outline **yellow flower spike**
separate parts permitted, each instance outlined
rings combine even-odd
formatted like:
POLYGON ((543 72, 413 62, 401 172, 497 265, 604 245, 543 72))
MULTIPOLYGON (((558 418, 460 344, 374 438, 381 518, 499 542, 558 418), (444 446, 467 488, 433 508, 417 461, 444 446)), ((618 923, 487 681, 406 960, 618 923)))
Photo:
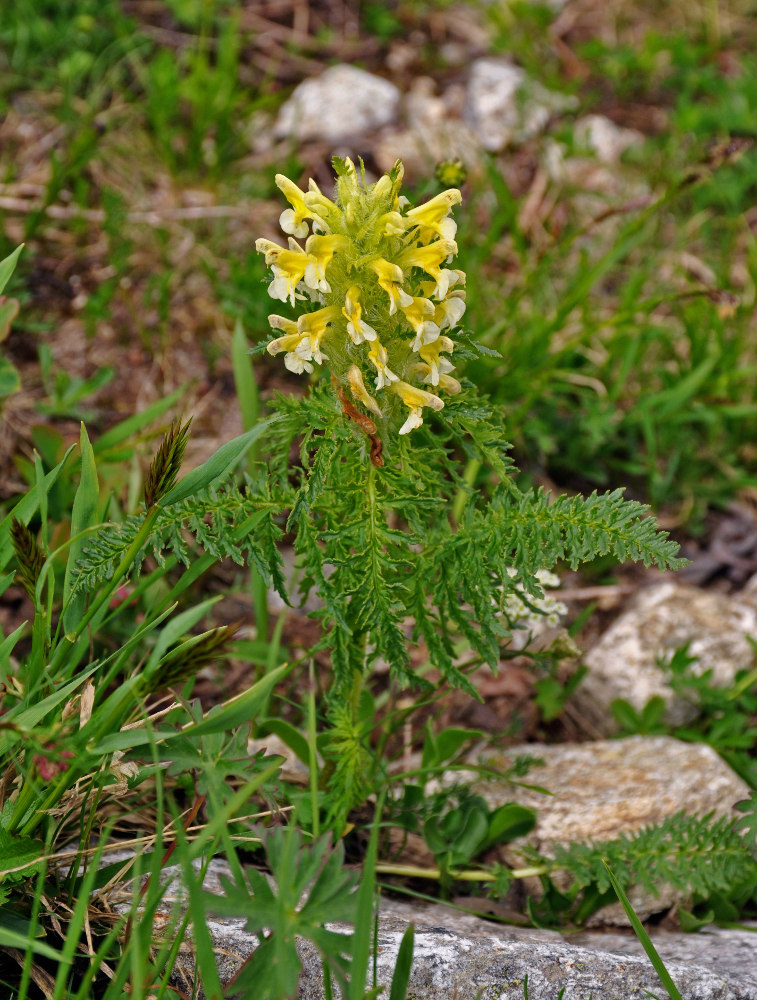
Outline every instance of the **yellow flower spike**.
POLYGON ((311 235, 306 242, 305 251, 309 259, 304 274, 305 284, 310 288, 324 292, 330 292, 331 288, 326 278, 326 270, 335 252, 344 248, 349 245, 349 240, 346 236, 334 235, 311 235))
POLYGON ((379 417, 383 416, 382 412, 376 401, 367 391, 364 384, 362 374, 359 368, 355 364, 348 370, 347 375, 353 397, 357 400, 362 403, 370 410, 379 417))
POLYGON ((390 301, 389 315, 396 314, 398 305, 404 307, 412 305, 412 297, 403 289, 404 273, 399 266, 382 258, 377 258, 370 265, 377 275, 379 286, 388 294, 390 301))
POLYGON ((327 330, 338 318, 340 314, 339 306, 329 306, 317 311, 301 315, 297 322, 297 328, 301 335, 308 337, 313 360, 320 365, 327 356, 323 354, 320 348, 320 343, 327 330))
MULTIPOLYGON (((400 406, 385 407, 380 392, 389 389, 403 400, 407 411, 399 433, 406 434, 423 422, 423 408, 442 409, 442 394, 460 392, 460 383, 451 376, 453 341, 443 333, 456 327, 465 311, 464 273, 449 263, 457 250, 452 210, 460 201, 460 193, 453 187, 416 208, 400 192, 402 168, 399 163, 373 185, 366 181, 364 164, 335 158, 336 196, 332 202, 312 180, 305 191, 280 174, 275 180, 291 205, 281 216, 282 227, 289 235, 288 248, 263 238, 255 243, 273 274, 268 294, 283 301, 310 300, 304 307, 314 310, 294 319, 271 315, 271 327, 279 332, 267 347, 271 354, 283 354, 288 370, 307 373, 325 362, 332 371, 345 414, 352 413, 369 424, 383 412, 394 415, 400 406)), ((381 443, 380 431, 373 431, 372 446, 381 443)))
POLYGON ((457 227, 455 221, 448 217, 454 206, 461 203, 462 197, 459 189, 450 189, 443 192, 421 205, 407 211, 405 216, 411 225, 420 227, 420 240, 427 240, 437 235, 446 240, 454 240, 457 227))
POLYGON ((434 321, 435 307, 431 301, 422 297, 412 297, 410 305, 402 308, 403 314, 417 335, 412 346, 413 351, 418 351, 423 344, 431 343, 439 336, 440 328, 434 321))
POLYGON ((343 316, 348 320, 347 331, 352 340, 356 345, 366 341, 374 341, 377 336, 376 331, 366 322, 362 318, 362 310, 359 299, 361 290, 359 286, 353 285, 348 290, 345 297, 345 304, 342 310, 343 316))
POLYGON ((451 353, 454 349, 454 342, 448 337, 440 335, 434 342, 420 347, 419 354, 422 360, 428 365, 429 371, 423 382, 438 386, 440 382, 440 376, 454 370, 454 366, 448 359, 441 356, 442 352, 451 353))
POLYGON ((451 256, 457 253, 457 244, 451 240, 437 240, 425 246, 409 247, 402 252, 398 259, 399 266, 403 268, 418 267, 435 279, 436 283, 434 293, 442 300, 446 295, 449 287, 457 273, 450 270, 441 268, 441 264, 451 256))
POLYGON ((306 220, 316 218, 306 202, 304 192, 293 182, 283 174, 275 174, 275 180, 276 184, 293 207, 282 212, 279 221, 282 230, 286 233, 302 238, 308 235, 309 229, 306 220))
POLYGON ((443 401, 436 395, 408 384, 402 381, 397 381, 390 386, 391 390, 400 396, 403 402, 410 410, 408 417, 399 431, 400 436, 406 434, 423 424, 422 407, 428 407, 437 411, 441 410, 444 405, 443 401))
POLYGON ((386 350, 377 338, 373 342, 369 351, 368 358, 377 370, 377 377, 375 381, 375 388, 379 390, 394 383, 399 382, 399 377, 387 367, 388 355, 386 350))

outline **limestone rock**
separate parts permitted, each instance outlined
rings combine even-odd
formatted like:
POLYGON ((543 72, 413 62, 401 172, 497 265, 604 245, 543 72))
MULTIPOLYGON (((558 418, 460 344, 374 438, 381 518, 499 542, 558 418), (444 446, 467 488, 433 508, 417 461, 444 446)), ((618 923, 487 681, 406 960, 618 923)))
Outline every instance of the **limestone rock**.
MULTIPOLYGON (((537 810, 537 826, 528 836, 505 847, 504 856, 511 865, 519 865, 518 847, 527 843, 546 856, 553 855, 553 844, 610 840, 660 822, 682 810, 691 815, 730 815, 735 803, 749 796, 748 786, 706 745, 685 743, 672 738, 635 736, 627 739, 556 745, 525 744, 496 755, 483 754, 480 762, 505 774, 518 756, 528 755, 536 760, 523 781, 554 793, 550 796, 510 782, 503 778, 476 782, 474 789, 494 808, 512 800, 537 810)), ((686 898, 676 895, 671 887, 661 886, 658 897, 635 885, 627 894, 642 919, 665 910, 686 898)), ((593 923, 625 925, 628 921, 619 903, 604 908, 591 919, 593 923)), ((554 875, 558 888, 566 888, 571 879, 554 875)))
POLYGON ((659 695, 668 703, 667 719, 670 724, 680 724, 694 717, 693 707, 673 694, 658 663, 659 658, 668 656, 684 644, 689 643, 689 654, 699 660, 693 669, 712 669, 714 684, 725 685, 732 681, 737 671, 753 663, 754 652, 746 636, 757 636, 757 609, 754 604, 719 592, 666 582, 640 591, 625 613, 606 631, 583 658, 589 672, 575 696, 572 704, 600 733, 608 734, 617 728, 608 706, 615 698, 623 698, 640 711, 651 697, 659 695))
MULTIPOLYGON (((527 975, 529 1000, 554 1000, 563 989, 563 1000, 587 1000, 591 996, 605 1000, 630 1000, 648 990, 660 995, 660 985, 651 966, 631 935, 589 933, 563 939, 559 933, 484 922, 480 918, 435 905, 384 900, 381 906, 377 939, 377 980, 388 992, 402 935, 410 922, 415 925, 415 945, 408 997, 425 1000, 522 1000, 527 975)), ((752 1000, 757 994, 757 953, 746 931, 714 931, 696 935, 658 934, 654 940, 678 988, 688 1000, 752 1000)), ((245 931, 243 919, 208 920, 208 925, 218 959, 221 982, 227 982, 256 945, 255 936, 245 931)), ((321 962, 316 951, 307 941, 298 943, 303 967, 298 995, 303 1000, 323 1000, 321 962)), ((196 980, 193 952, 189 944, 182 948, 174 975, 175 984, 190 992, 196 980)), ((229 874, 225 861, 213 860, 206 876, 205 887, 210 892, 221 891, 218 874, 229 874)), ((166 871, 175 877, 165 899, 166 913, 174 899, 185 897, 175 868, 166 871)), ((334 930, 350 931, 347 925, 328 925, 334 930)))
POLYGON ((401 96, 397 87, 388 80, 347 64, 331 66, 318 76, 301 82, 280 110, 275 129, 277 138, 289 137, 299 141, 320 139, 333 143, 344 142, 392 122, 397 115, 401 96))
POLYGON ((482 146, 489 151, 500 151, 513 142, 519 142, 538 134, 546 125, 552 114, 575 106, 575 99, 549 91, 529 78, 522 69, 503 59, 485 57, 477 60, 472 65, 468 79, 464 117, 482 146))

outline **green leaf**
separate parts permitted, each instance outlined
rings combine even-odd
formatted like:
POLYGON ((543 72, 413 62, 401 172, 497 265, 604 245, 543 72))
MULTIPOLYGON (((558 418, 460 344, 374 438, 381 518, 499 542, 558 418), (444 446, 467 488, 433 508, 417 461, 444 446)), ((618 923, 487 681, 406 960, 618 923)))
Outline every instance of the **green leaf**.
POLYGON ((355 888, 357 873, 343 868, 344 849, 341 841, 333 850, 328 836, 321 838, 310 846, 303 846, 301 832, 295 827, 279 827, 261 834, 271 874, 271 883, 263 873, 253 869, 246 870, 246 883, 233 882, 222 877, 224 896, 205 895, 207 909, 218 914, 243 917, 250 932, 268 934, 236 977, 234 987, 246 996, 255 996, 257 1000, 287 1000, 296 995, 301 964, 296 947, 297 936, 311 940, 339 980, 344 996, 347 985, 348 955, 352 945, 351 936, 328 930, 325 924, 334 921, 354 922, 356 901, 355 888))
POLYGON ((7 257, 0 261, 0 293, 2 293, 14 271, 19 257, 25 244, 21 244, 7 257))
POLYGON ((641 731, 641 719, 639 714, 633 706, 627 701, 623 699, 613 699, 610 704, 610 710, 615 720, 623 731, 625 733, 635 734, 641 731))
MULTIPOLYGON (((0 398, 4 398, 18 391, 21 386, 21 382, 20 375, 17 369, 11 362, 4 358, 0 358, 0 398)), ((2 318, 0 315, 0 322, 2 318)))
POLYGON ((27 877, 40 869, 44 863, 44 847, 43 842, 29 838, 13 836, 0 825, 0 880, 13 879, 23 877, 27 877))
POLYGON ((610 881, 615 892, 619 899, 635 933, 651 962, 663 986, 667 990, 671 1000, 683 1000, 681 995, 666 968, 664 964, 615 875, 605 860, 604 864, 610 881))
POLYGON ((384 805, 384 792, 378 798, 371 834, 363 864, 363 872, 356 900, 355 929, 349 985, 345 1000, 362 1000, 366 984, 373 932, 373 917, 376 888, 375 869, 377 856, 381 817, 384 805))
POLYGON ((161 630, 156 643, 143 669, 144 676, 149 676, 159 663, 161 657, 205 615, 220 599, 220 596, 210 598, 171 618, 167 625, 161 630))
POLYGON ((6 339, 10 331, 12 323, 19 311, 19 304, 18 300, 11 298, 3 301, 2 296, 0 296, 0 342, 6 339))
POLYGON ((267 718, 258 725, 263 739, 265 733, 270 733, 279 737, 285 745, 289 747, 301 762, 309 767, 310 759, 310 750, 308 742, 294 726, 282 719, 274 718, 267 718))
MULTIPOLYGON (((40 506, 40 495, 38 489, 34 488, 21 498, 10 513, 3 520, 0 524, 0 570, 4 569, 14 554, 10 531, 13 517, 26 525, 40 506)), ((66 452, 61 461, 42 480, 42 488, 46 496, 53 486, 75 445, 72 445, 66 452)))
POLYGON ((236 392, 242 419, 242 425, 245 431, 252 429, 256 424, 259 416, 259 398, 252 361, 249 354, 248 343, 241 321, 237 319, 232 339, 232 363, 236 392))
POLYGON ((71 537, 64 579, 63 601, 64 607, 63 617, 64 629, 67 634, 74 631, 86 611, 87 593, 82 588, 73 593, 73 586, 76 576, 76 564, 82 553, 87 541, 87 532, 98 523, 99 486, 94 453, 83 422, 80 429, 81 469, 80 480, 74 500, 71 519, 71 537))
POLYGON ((486 838, 479 848, 479 854, 495 844, 508 842, 525 835, 535 828, 537 817, 535 811, 515 803, 506 803, 493 811, 490 816, 486 838))
POLYGON ((78 674, 76 678, 60 687, 50 695, 22 710, 16 715, 11 710, 6 718, 12 717, 13 724, 21 729, 31 729, 41 721, 51 710, 64 701, 96 671, 100 668, 100 663, 94 663, 87 669, 78 674))
POLYGON ((13 948, 18 949, 25 953, 29 950, 42 957, 50 959, 56 962, 60 962, 64 960, 62 953, 41 941, 33 937, 25 935, 13 929, 3 926, 3 915, 0 911, 0 946, 6 948, 13 948))
POLYGON ((272 417, 259 423, 255 427, 221 446, 215 454, 198 468, 191 471, 161 499, 159 506, 165 508, 194 496, 215 481, 228 473, 244 455, 254 442, 261 438, 278 418, 272 417))
POLYGON ((285 664, 267 674, 246 691, 220 706, 214 707, 202 721, 190 724, 184 728, 183 733, 190 738, 209 733, 222 732, 251 722, 266 704, 274 687, 283 679, 292 668, 292 664, 285 664))
POLYGON ((414 941, 414 927, 411 923, 407 928, 402 938, 398 952, 390 989, 389 1000, 406 1000, 407 996, 413 959, 414 941))

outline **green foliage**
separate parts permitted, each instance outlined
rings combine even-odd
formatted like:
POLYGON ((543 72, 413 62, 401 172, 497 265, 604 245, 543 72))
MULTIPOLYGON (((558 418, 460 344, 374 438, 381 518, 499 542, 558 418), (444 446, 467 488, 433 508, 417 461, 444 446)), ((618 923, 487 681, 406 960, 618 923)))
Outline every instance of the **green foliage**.
MULTIPOLYGON (((714 904, 733 919, 738 907, 726 908, 727 901, 747 903, 757 888, 757 863, 745 846, 741 835, 730 816, 715 819, 711 813, 703 817, 690 816, 680 812, 659 823, 607 842, 553 845, 554 860, 546 862, 550 868, 569 873, 572 882, 567 890, 559 892, 545 874, 543 880, 548 890, 540 901, 531 905, 531 914, 542 926, 568 921, 581 923, 594 911, 612 900, 614 893, 607 866, 611 869, 618 883, 626 891, 632 886, 639 886, 653 895, 659 895, 660 885, 666 885, 681 893, 699 913, 711 912, 714 904)), ((532 861, 545 860, 531 850, 525 853, 532 861)))
POLYGON ((426 643, 433 664, 449 682, 473 691, 454 661, 454 640, 463 637, 481 659, 495 666, 509 633, 501 614, 505 596, 519 587, 536 596, 542 596, 535 572, 564 560, 573 566, 602 554, 674 568, 676 546, 659 533, 643 505, 623 500, 620 492, 585 499, 561 497, 551 504, 545 492, 522 494, 507 476, 489 498, 471 492, 458 529, 443 514, 446 496, 462 482, 461 471, 451 456, 457 446, 507 475, 511 468, 496 416, 466 394, 447 405, 431 429, 418 428, 412 448, 401 438, 385 443, 385 463, 379 469, 368 460, 367 442, 345 418, 335 395, 320 387, 307 400, 277 401, 281 419, 272 428, 272 446, 276 455, 285 455, 299 437, 304 466, 299 487, 292 497, 287 471, 276 462, 271 470, 278 479, 273 495, 291 496, 288 527, 296 531, 296 548, 303 562, 303 597, 315 586, 324 604, 325 643, 333 653, 335 694, 350 689, 353 669, 362 670, 363 650, 367 667, 382 655, 399 681, 411 679, 404 623, 414 621, 413 637, 426 643), (335 567, 326 578, 323 564, 335 567), (516 578, 509 576, 509 567, 519 570, 516 578), (399 519, 404 528, 389 527, 399 519))
POLYGON ((260 944, 234 978, 234 988, 252 991, 263 1000, 286 1000, 296 994, 301 963, 295 945, 295 937, 311 940, 344 990, 350 965, 351 935, 325 929, 325 923, 335 921, 353 922, 357 900, 356 889, 358 873, 343 868, 344 849, 341 842, 334 847, 326 836, 308 847, 303 845, 301 835, 294 827, 278 828, 260 833, 272 879, 253 868, 247 868, 244 882, 223 879, 224 896, 206 896, 206 905, 214 913, 245 917, 247 930, 259 935, 260 944))
MULTIPOLYGON (((10 331, 11 325, 18 312, 19 304, 15 298, 8 298, 2 294, 12 275, 17 261, 22 249, 21 246, 0 262, 0 344, 6 339, 10 331)), ((20 376, 17 369, 9 359, 0 356, 0 399, 10 395, 20 388, 20 376)))
POLYGON ((660 823, 608 842, 591 844, 555 845, 554 854, 556 865, 571 872, 578 889, 594 884, 602 894, 611 886, 602 859, 606 860, 623 886, 639 885, 655 896, 658 892, 658 886, 663 883, 692 896, 702 896, 729 890, 746 882, 757 885, 757 865, 745 849, 743 842, 729 817, 714 819, 711 813, 704 817, 689 816, 681 812, 660 823))

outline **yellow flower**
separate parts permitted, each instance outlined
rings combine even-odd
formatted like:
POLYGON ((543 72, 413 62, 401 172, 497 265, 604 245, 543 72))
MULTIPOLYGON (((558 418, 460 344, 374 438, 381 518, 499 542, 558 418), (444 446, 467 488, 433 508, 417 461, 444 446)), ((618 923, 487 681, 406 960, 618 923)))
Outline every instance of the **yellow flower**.
POLYGON ((455 221, 448 217, 451 209, 463 200, 460 191, 456 189, 450 189, 443 192, 421 205, 407 211, 405 216, 412 225, 420 227, 420 240, 425 241, 439 235, 444 240, 453 241, 455 236, 457 227, 455 221))
POLYGON ((375 383, 376 389, 381 389, 386 386, 399 381, 399 377, 387 367, 388 355, 386 350, 381 344, 377 337, 373 342, 369 351, 369 359, 376 369, 378 374, 375 383))
POLYGON ((282 252, 284 248, 270 240, 263 238, 257 238, 255 245, 256 251, 265 254, 265 261, 267 268, 278 259, 278 255, 282 252))
POLYGON ((403 251, 398 260, 400 267, 418 267, 434 278, 436 282, 434 293, 441 299, 445 297, 456 272, 441 268, 441 264, 449 257, 457 253, 457 244, 451 240, 441 239, 424 246, 410 247, 403 251))
POLYGON ((454 366, 448 359, 441 356, 442 352, 451 353, 454 349, 454 343, 449 337, 439 336, 434 342, 420 346, 419 355, 429 370, 424 382, 437 386, 440 384, 440 376, 454 370, 454 366))
POLYGON ((284 361, 288 370, 301 374, 303 371, 312 372, 312 354, 309 337, 303 335, 295 322, 279 315, 273 314, 268 317, 271 328, 285 330, 285 335, 270 342, 267 346, 268 353, 274 356, 283 351, 287 352, 284 361))
POLYGON ((393 211, 385 214, 377 220, 377 225, 383 234, 390 236, 404 235, 407 227, 405 220, 398 211, 393 211))
POLYGON ((305 220, 317 218, 306 202, 306 196, 294 182, 282 174, 275 174, 275 180, 276 184, 293 207, 282 212, 279 222, 282 230, 286 233, 301 238, 308 235, 308 226, 305 220))
POLYGON ((390 300, 389 314, 393 315, 396 311, 398 305, 405 307, 411 305, 413 298, 401 287, 405 277, 402 269, 397 265, 379 257, 370 264, 377 276, 379 285, 387 294, 390 300))
POLYGON ((312 217, 315 221, 312 229, 328 232, 328 223, 338 218, 342 214, 337 205, 323 194, 315 181, 311 178, 309 182, 309 191, 303 195, 306 206, 314 213, 312 217))
POLYGON ((439 388, 447 392, 451 395, 457 394, 461 391, 462 387, 460 382, 447 374, 439 374, 439 388))
POLYGON ((380 417, 383 415, 381 410, 376 401, 367 391, 363 381, 361 370, 356 365, 352 365, 347 373, 348 379, 353 397, 364 404, 367 408, 380 417))
POLYGON ((430 300, 423 297, 411 297, 411 303, 401 309, 417 335, 412 346, 414 351, 418 351, 423 344, 430 343, 438 337, 440 331, 439 326, 434 322, 435 306, 430 300))
POLYGON ((403 402, 410 410, 408 417, 399 431, 400 435, 406 434, 423 424, 422 407, 428 407, 437 411, 441 410, 444 405, 443 401, 434 394, 413 386, 403 381, 398 381, 389 386, 391 390, 400 396, 403 402))
POLYGON ((326 278, 326 270, 335 252, 349 244, 348 238, 340 235, 311 235, 306 242, 305 251, 309 259, 304 274, 305 284, 310 288, 324 292, 330 292, 331 288, 326 278))
POLYGON ((321 340, 327 331, 327 328, 337 320, 340 314, 339 306, 329 306, 317 311, 301 315, 297 322, 297 328, 300 334, 309 338, 309 344, 313 360, 320 365, 327 356, 322 353, 320 347, 321 340))
POLYGON ((436 305, 434 316, 434 320, 440 329, 451 328, 457 325, 462 317, 466 310, 465 293, 464 289, 453 289, 447 293, 446 297, 436 305))
POLYGON ((345 297, 345 304, 342 310, 343 316, 348 320, 347 331, 353 341, 356 345, 366 341, 374 341, 377 336, 376 331, 366 322, 362 318, 362 309, 359 301, 361 289, 353 284, 348 290, 345 297))
POLYGON ((268 292, 271 297, 283 301, 289 300, 291 305, 294 305, 296 287, 304 277, 310 258, 290 236, 288 249, 283 248, 269 240, 262 239, 256 240, 256 250, 265 253, 266 263, 273 273, 274 279, 269 286, 268 292))

